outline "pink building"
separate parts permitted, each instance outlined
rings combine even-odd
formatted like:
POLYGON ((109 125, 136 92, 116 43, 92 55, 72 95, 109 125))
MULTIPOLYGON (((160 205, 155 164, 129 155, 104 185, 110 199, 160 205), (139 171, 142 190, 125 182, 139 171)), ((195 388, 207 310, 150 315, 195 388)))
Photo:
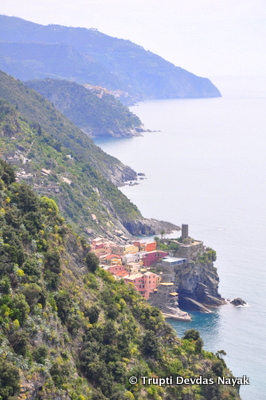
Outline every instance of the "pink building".
POLYGON ((168 255, 168 253, 163 251, 158 250, 154 250, 154 251, 147 252, 142 258, 143 265, 144 267, 148 267, 155 264, 155 263, 159 261, 164 257, 168 255))
POLYGON ((122 265, 113 265, 109 267, 108 270, 111 273, 115 275, 116 274, 121 271, 124 271, 128 273, 125 269, 126 268, 122 265))
POLYGON ((161 279, 157 274, 151 272, 147 272, 143 274, 140 273, 124 277, 125 282, 130 283, 132 283, 137 291, 147 300, 149 299, 150 294, 154 292, 154 290, 158 288, 156 287, 158 286, 161 279))

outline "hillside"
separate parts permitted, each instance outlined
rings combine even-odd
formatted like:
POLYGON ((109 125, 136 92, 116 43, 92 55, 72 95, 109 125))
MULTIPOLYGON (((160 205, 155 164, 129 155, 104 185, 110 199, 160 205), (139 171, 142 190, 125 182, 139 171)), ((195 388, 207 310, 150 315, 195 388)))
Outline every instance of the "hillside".
POLYGON ((48 101, 42 96, 27 87, 23 83, 0 71, 0 96, 15 106, 23 116, 39 125, 56 140, 58 141, 77 157, 81 157, 84 161, 89 162, 92 167, 96 169, 105 177, 117 185, 121 185, 126 180, 134 180, 137 174, 130 168, 125 166, 117 159, 104 153, 99 147, 95 145, 91 139, 67 118, 61 113, 48 101))
POLYGON ((171 230, 176 227, 171 224, 143 218, 140 212, 114 184, 129 179, 135 179, 136 173, 114 158, 109 156, 93 144, 92 140, 59 112, 46 100, 40 95, 13 78, 0 72, 0 95, 17 106, 13 107, 4 100, 0 101, 0 136, 3 155, 11 163, 16 166, 19 181, 27 180, 38 193, 50 195, 56 200, 65 218, 75 226, 76 230, 83 231, 88 235, 94 235, 103 234, 112 237, 116 235, 115 231, 119 231, 119 237, 134 234, 148 234, 152 235, 163 230, 171 230))
POLYGON ((142 126, 139 118, 128 110, 124 105, 113 96, 103 91, 97 95, 83 86, 76 83, 59 80, 46 79, 44 80, 35 80, 25 82, 28 87, 37 91, 47 99, 54 104, 55 107, 70 119, 73 123, 90 136, 95 137, 100 136, 123 137, 130 137, 139 135, 142 130, 142 126))
POLYGON ((55 202, 47 197, 38 198, 27 185, 15 182, 15 175, 9 165, 0 160, 0 219, 1 223, 0 258, 0 395, 3 400, 27 399, 36 400, 60 399, 71 400, 122 400, 126 399, 189 400, 240 399, 236 386, 216 384, 219 377, 232 377, 222 358, 222 351, 217 356, 204 350, 202 341, 197 331, 189 330, 182 340, 177 337, 158 309, 152 307, 130 286, 121 281, 117 282, 109 273, 99 268, 98 261, 84 241, 72 232, 60 215, 55 202), (190 379, 189 384, 170 384, 163 386, 144 383, 141 377, 152 378, 165 378, 170 376, 182 378, 203 379, 210 384, 194 384, 190 379), (130 384, 129 377, 136 377, 138 384, 130 384))
POLYGON ((103 86, 110 90, 120 90, 129 94, 133 100, 160 98, 188 98, 219 97, 221 92, 213 85, 209 79, 199 77, 165 60, 159 56, 127 40, 119 39, 101 33, 94 29, 77 28, 54 25, 43 26, 14 17, 2 16, 0 18, 0 67, 5 71, 21 79, 56 78, 103 86), (56 47, 62 56, 57 58, 56 47))

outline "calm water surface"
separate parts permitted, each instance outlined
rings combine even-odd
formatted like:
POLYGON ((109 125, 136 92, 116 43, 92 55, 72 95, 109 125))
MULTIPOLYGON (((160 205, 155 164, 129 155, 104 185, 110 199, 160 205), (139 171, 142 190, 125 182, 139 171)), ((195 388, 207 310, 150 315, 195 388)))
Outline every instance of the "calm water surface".
POLYGON ((245 86, 239 86, 237 81, 221 82, 222 87, 217 84, 220 89, 224 88, 223 97, 216 99, 151 101, 134 106, 130 109, 140 117, 146 127, 156 132, 146 132, 142 137, 127 139, 102 139, 95 142, 104 150, 139 172, 144 172, 147 178, 137 186, 126 186, 121 189, 139 208, 144 216, 170 221, 177 224, 188 223, 190 236, 200 240, 217 251, 218 258, 216 264, 220 278, 220 293, 226 298, 242 297, 249 305, 238 309, 228 304, 210 315, 194 313, 192 323, 171 322, 180 337, 186 330, 192 328, 199 329, 205 344, 205 349, 215 352, 222 349, 227 353, 225 360, 235 376, 248 375, 252 385, 241 387, 242 400, 266 400, 266 326, 265 311, 266 289, 266 253, 265 238, 266 216, 265 210, 266 198, 266 112, 265 79, 261 81, 245 80, 245 86))

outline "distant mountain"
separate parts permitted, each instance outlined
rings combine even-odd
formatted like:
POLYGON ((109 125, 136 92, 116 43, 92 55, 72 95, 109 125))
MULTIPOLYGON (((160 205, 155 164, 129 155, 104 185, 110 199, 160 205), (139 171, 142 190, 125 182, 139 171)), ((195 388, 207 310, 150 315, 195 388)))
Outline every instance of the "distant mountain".
POLYGON ((115 76, 102 65, 94 59, 88 56, 80 54, 73 46, 67 44, 61 43, 52 44, 48 43, 18 43, 0 42, 0 68, 11 75, 23 81, 30 79, 41 79, 47 77, 51 78, 66 79, 82 83, 91 82, 95 85, 111 87, 115 89, 122 87, 126 90, 126 86, 115 76))
POLYGON ((219 97, 221 92, 213 85, 209 79, 199 77, 165 60, 154 53, 144 50, 144 48, 129 41, 108 36, 94 29, 76 28, 54 25, 43 26, 14 17, 0 16, 0 68, 9 73, 21 79, 52 78, 57 78, 103 86, 110 90, 120 90, 128 93, 136 100, 158 98, 188 98, 219 97))
POLYGON ((142 125, 140 120, 137 116, 130 112, 128 108, 123 106, 121 102, 115 99, 115 97, 102 90, 97 94, 81 85, 74 82, 70 82, 61 80, 44 79, 46 80, 37 80, 27 81, 26 85, 38 92, 54 104, 54 106, 86 133, 93 137, 101 136, 128 137, 139 135, 142 130, 142 125))

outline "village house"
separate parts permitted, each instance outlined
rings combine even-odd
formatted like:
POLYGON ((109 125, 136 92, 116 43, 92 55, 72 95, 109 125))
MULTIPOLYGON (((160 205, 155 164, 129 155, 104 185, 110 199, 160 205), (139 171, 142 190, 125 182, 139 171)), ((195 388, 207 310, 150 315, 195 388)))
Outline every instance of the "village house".
POLYGON ((112 253, 116 254, 120 256, 123 256, 129 253, 136 253, 139 251, 138 247, 133 244, 129 244, 125 245, 113 245, 112 248, 112 253))
POLYGON ((106 259, 105 260, 108 265, 122 265, 122 257, 118 255, 114 254, 109 254, 111 255, 108 255, 102 258, 102 260, 106 259))
POLYGON ((168 253, 163 251, 157 250, 153 250, 155 251, 148 252, 144 255, 142 257, 142 262, 144 267, 148 267, 153 265, 160 261, 163 258, 168 255, 168 253))
POLYGON ((130 263, 139 263, 140 261, 140 254, 138 251, 137 253, 133 253, 125 254, 122 258, 124 266, 125 265, 129 264, 130 263))
POLYGON ((143 274, 139 273, 124 277, 125 282, 130 283, 132 283, 137 291, 147 300, 149 299, 150 294, 154 292, 157 288, 157 287, 160 282, 160 276, 154 273, 150 272, 147 272, 143 274))

